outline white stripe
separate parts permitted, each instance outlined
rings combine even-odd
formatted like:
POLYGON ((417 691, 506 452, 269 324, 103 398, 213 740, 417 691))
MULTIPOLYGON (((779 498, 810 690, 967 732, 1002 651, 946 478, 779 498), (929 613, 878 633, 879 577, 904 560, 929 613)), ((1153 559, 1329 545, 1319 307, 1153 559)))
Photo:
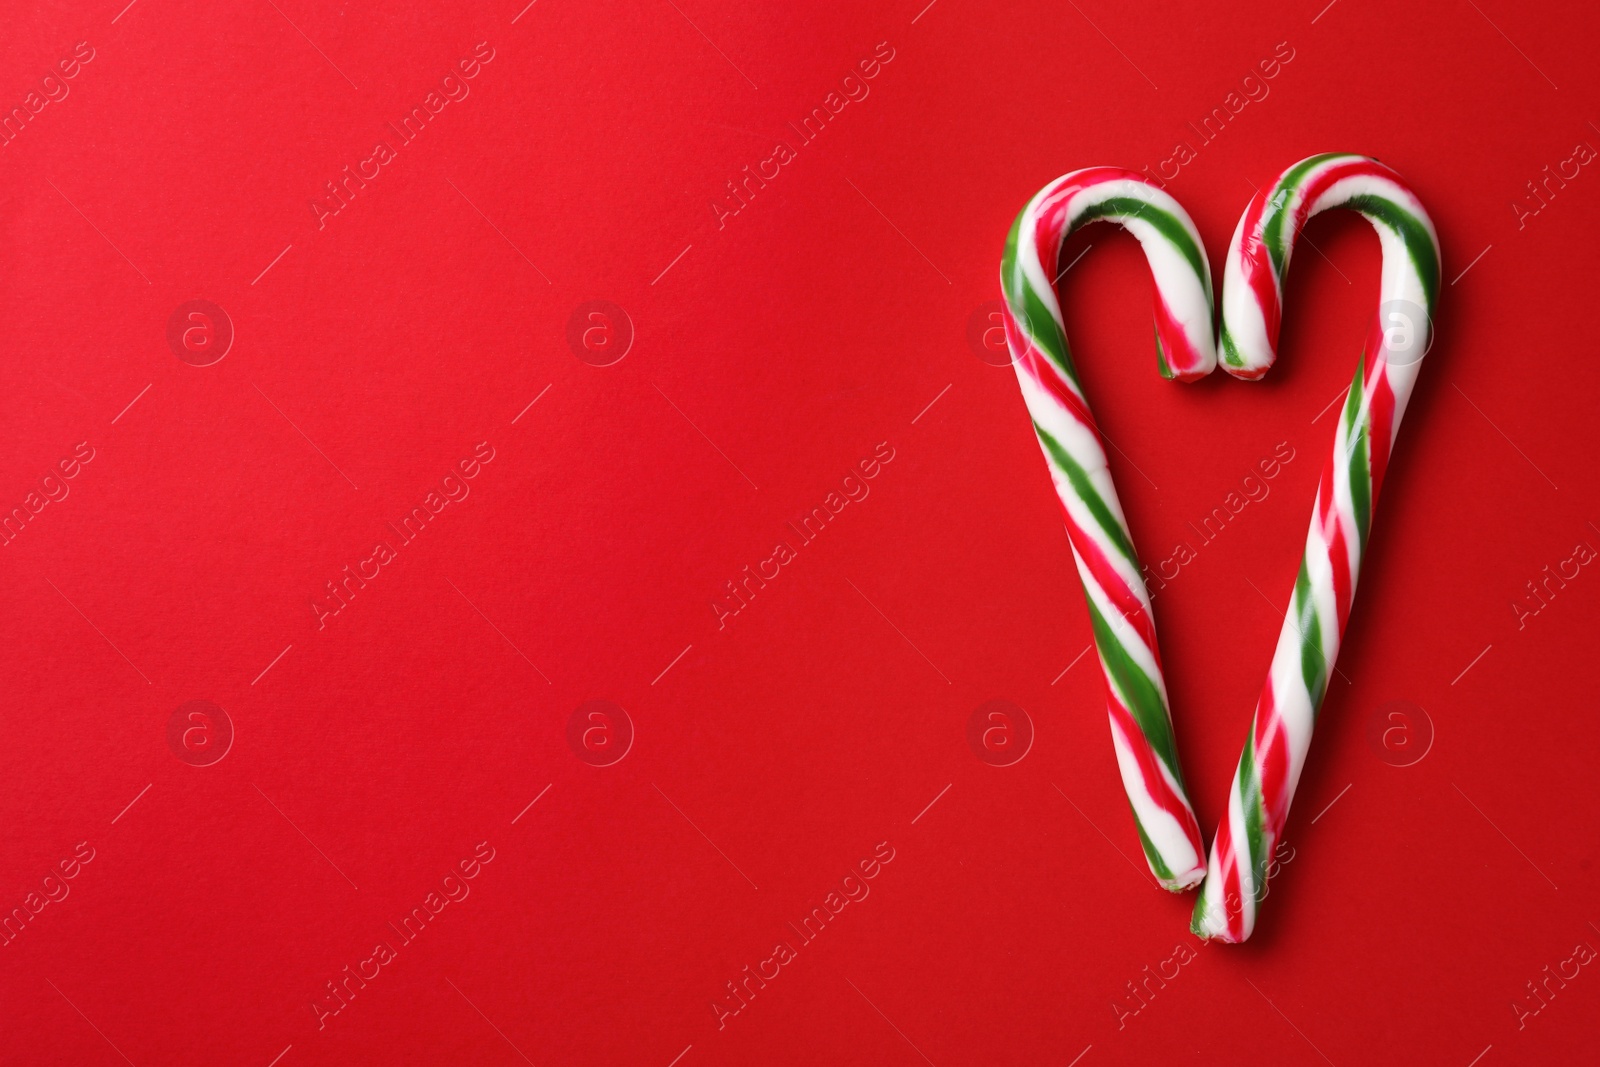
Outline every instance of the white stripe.
POLYGON ((1165 687, 1161 680, 1162 676, 1151 649, 1146 644, 1143 637, 1113 604, 1084 562, 1074 546, 1073 552, 1086 595, 1104 620, 1119 644, 1124 647, 1132 661, 1150 678, 1154 680, 1165 696, 1165 687))
MULTIPOLYGON (((1255 916, 1255 898, 1254 873, 1249 848, 1249 839, 1245 820, 1239 779, 1236 774, 1235 784, 1230 794, 1228 817, 1234 846, 1235 863, 1239 876, 1239 897, 1238 904, 1242 921, 1242 939, 1248 937, 1253 928, 1255 916)), ((1226 915, 1226 900, 1224 896, 1223 910, 1226 915)))
MULTIPOLYGON (((1094 434, 1041 388, 1026 371, 1018 368, 1018 376, 1025 402, 1034 420, 1084 471, 1093 489, 1099 496, 1122 533, 1127 536, 1126 520, 1109 471, 1105 454, 1094 434)), ((1141 574, 1104 531, 1100 522, 1063 470, 1059 469, 1041 440, 1040 444, 1058 496, 1072 521, 1099 545, 1114 571, 1136 593, 1147 611, 1149 603, 1141 574)))
MULTIPOLYGON (((1330 459, 1333 465, 1333 519, 1339 526, 1343 536, 1346 560, 1353 582, 1359 571, 1361 560, 1361 537, 1355 511, 1351 470, 1355 443, 1351 439, 1342 413, 1336 425, 1334 450, 1330 459)), ((1365 433, 1367 445, 1370 451, 1370 429, 1366 411, 1368 397, 1358 399, 1358 409, 1354 424, 1357 434, 1365 433)), ((1333 580, 1331 570, 1326 560, 1322 560, 1316 581, 1327 584, 1331 597, 1333 580)), ((1318 531, 1316 542, 1322 555, 1331 554, 1331 549, 1318 531)), ((1317 515, 1321 512, 1321 488, 1313 515, 1312 526, 1318 526, 1317 515)), ((1308 540, 1308 554, 1312 546, 1308 540)), ((1371 500, 1369 495, 1369 521, 1371 500)))
POLYGON ((1240 368, 1223 361, 1223 369, 1232 375, 1244 371, 1257 372, 1271 366, 1275 358, 1275 340, 1268 337, 1264 312, 1244 274, 1242 247, 1246 216, 1241 215, 1231 240, 1224 267, 1223 291, 1221 304, 1224 326, 1244 364, 1240 368))
MULTIPOLYGON (((1200 352, 1214 351, 1214 340, 1211 335, 1212 307, 1208 276, 1203 283, 1179 248, 1171 242, 1151 222, 1135 218, 1119 219, 1123 226, 1141 242, 1154 279, 1159 296, 1182 326, 1190 345, 1200 352)), ((1197 235, 1191 235, 1197 248, 1204 248, 1197 235)), ((1183 222, 1187 222, 1180 209, 1173 212, 1183 222)))
MULTIPOLYGON (((1299 622, 1291 608, 1280 633, 1269 674, 1274 710, 1280 722, 1288 757, 1288 772, 1285 784, 1285 803, 1291 803, 1310 743, 1315 723, 1315 713, 1302 671, 1302 639, 1299 622)), ((1331 624, 1318 613, 1319 629, 1326 635, 1331 624)), ((1308 536, 1308 552, 1316 534, 1312 531, 1308 536)), ((1324 686, 1327 672, 1323 670, 1324 686)), ((1254 738, 1254 719, 1251 727, 1254 738)), ((1314 604, 1316 595, 1313 581, 1314 604)))
MULTIPOLYGON (((1115 717, 1108 712, 1115 752, 1123 783, 1136 817, 1148 840, 1179 884, 1186 886, 1198 880, 1202 858, 1196 853, 1182 824, 1158 803, 1147 788, 1132 745, 1148 746, 1141 737, 1136 741, 1127 737, 1115 717), (1187 879, 1185 872, 1193 872, 1187 879)), ((1175 785, 1157 759, 1162 774, 1170 787, 1175 785)))

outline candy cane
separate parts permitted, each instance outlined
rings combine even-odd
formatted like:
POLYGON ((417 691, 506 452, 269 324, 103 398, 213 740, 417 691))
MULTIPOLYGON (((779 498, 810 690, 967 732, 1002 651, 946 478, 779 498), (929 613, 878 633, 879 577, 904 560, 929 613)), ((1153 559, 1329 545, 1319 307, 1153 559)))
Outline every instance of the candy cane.
POLYGON ((1258 903, 1265 892, 1269 859, 1284 827, 1349 612, 1368 539, 1371 518, 1397 430, 1428 344, 1440 268, 1438 244, 1433 224, 1417 198, 1393 171, 1373 160, 1355 155, 1317 155, 1294 165, 1254 197, 1233 236, 1224 273, 1221 363, 1227 372, 1242 379, 1260 378, 1274 361, 1283 283, 1296 237, 1310 216, 1332 208, 1351 208, 1366 217, 1380 234, 1383 258, 1380 304, 1337 425, 1332 455, 1322 474, 1301 564, 1286 617, 1232 786, 1227 813, 1214 840, 1207 876, 1191 922, 1194 933, 1232 943, 1248 939, 1254 927, 1258 903))
POLYGON ((1041 189, 1018 215, 1009 234, 1001 267, 1005 327, 1013 364, 1061 505, 1088 606, 1107 691, 1110 725, 1120 772, 1150 868, 1163 887, 1176 891, 1195 885, 1205 874, 1203 847, 1178 762, 1150 602, 1097 427, 1070 359, 1055 283, 1063 240, 1079 227, 1102 219, 1120 223, 1141 242, 1156 283, 1155 326, 1159 370, 1164 377, 1193 380, 1211 372, 1216 364, 1209 265, 1193 222, 1175 200, 1132 171, 1093 167, 1067 174, 1041 189))

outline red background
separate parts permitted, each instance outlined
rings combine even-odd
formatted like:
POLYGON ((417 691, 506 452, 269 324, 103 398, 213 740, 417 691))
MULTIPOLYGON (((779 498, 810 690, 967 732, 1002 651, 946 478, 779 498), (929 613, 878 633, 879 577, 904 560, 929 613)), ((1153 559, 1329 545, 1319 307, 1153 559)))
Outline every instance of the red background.
MULTIPOLYGON (((0 47, 0 104, 18 106, 79 40, 95 55, 0 153, 4 377, 0 501, 9 513, 80 440, 95 457, 0 553, 5 744, 0 748, 0 905, 13 909, 83 840, 95 858, 0 951, 3 1061, 28 1064, 717 1063, 1555 1063, 1591 1055, 1600 977, 1583 968, 1536 1015, 1525 984, 1599 939, 1592 676, 1600 586, 1591 566, 1519 621, 1524 584, 1599 539, 1591 328, 1600 179, 1590 166, 1521 220, 1511 204, 1581 141, 1598 148, 1594 14, 1576 3, 1137 4, 812 3, 771 10, 719 0, 422 4, 164 0, 12 3, 0 47), (1436 219, 1446 260, 1436 340, 1401 433, 1356 608, 1287 835, 1292 848, 1249 945, 1205 948, 1135 1014, 1127 985, 1186 945, 1189 904, 1150 887, 1116 775, 1092 656, 1085 612, 1052 493, 1012 374, 971 347, 1011 216, 1049 178, 1084 165, 1155 166, 1282 41, 1295 56, 1170 185, 1218 259, 1254 185, 1313 151, 1368 152, 1405 174, 1436 219), (319 631, 312 600, 482 440, 496 451, 471 488, 319 631), (470 88, 322 229, 307 205, 482 40, 495 51, 470 88), (721 630, 711 601, 881 441, 895 451, 870 488, 721 630), (722 1029, 710 1004, 881 841, 895 851, 870 888, 722 1029), (495 860, 323 1030, 311 1003, 484 840, 495 860), (1037 734, 1022 762, 994 768, 968 747, 968 717, 993 698, 1026 708, 1037 734), (593 698, 623 706, 637 734, 622 762, 595 768, 568 746, 568 716, 593 698), (194 297, 224 308, 237 335, 225 360, 200 368, 174 357, 167 319, 194 297), (238 734, 222 762, 192 767, 168 747, 168 719, 191 699, 221 705, 238 734), (567 344, 567 319, 590 299, 620 305, 637 335, 620 363, 591 366, 567 344), (1424 708, 1436 736, 1421 762, 1397 767, 1369 737, 1393 700, 1424 708), (895 55, 811 145, 789 130, 882 41, 895 55), (720 230, 710 201, 782 138, 798 156, 720 230)), ((1265 383, 1164 384, 1154 374, 1147 271, 1130 237, 1096 226, 1062 287, 1072 339, 1145 561, 1162 560, 1281 441, 1297 458, 1155 598, 1181 750, 1203 828, 1214 827, 1281 618, 1331 425, 1315 417, 1347 384, 1378 286, 1378 243, 1354 217, 1315 220, 1290 278, 1282 362, 1265 383)))

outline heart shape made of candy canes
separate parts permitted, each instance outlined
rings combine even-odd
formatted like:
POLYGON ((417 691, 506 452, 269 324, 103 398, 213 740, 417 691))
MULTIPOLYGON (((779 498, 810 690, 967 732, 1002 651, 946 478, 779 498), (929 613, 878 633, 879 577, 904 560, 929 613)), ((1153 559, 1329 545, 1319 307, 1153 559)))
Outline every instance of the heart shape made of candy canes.
POLYGON ((1352 602, 1379 488, 1430 334, 1440 268, 1437 235, 1426 211, 1398 175, 1373 159, 1325 153, 1289 167, 1253 198, 1234 233, 1224 270, 1221 346, 1212 344, 1212 293, 1207 257, 1193 222, 1175 200, 1136 172, 1104 167, 1075 171, 1049 184, 1031 199, 1013 223, 1001 265, 1006 334, 1021 389, 1055 486, 1088 606, 1102 672, 1118 765, 1148 864, 1162 886, 1178 892, 1203 881, 1191 928, 1201 936, 1234 943, 1249 938, 1267 883, 1268 860, 1282 833, 1352 602), (1300 570, 1208 864, 1180 770, 1151 606, 1099 433, 1072 364, 1054 283, 1064 240, 1077 229, 1100 219, 1120 223, 1140 241, 1155 279, 1158 368, 1164 377, 1193 381, 1220 366, 1234 378, 1259 379, 1275 360, 1282 288, 1295 241, 1309 217, 1334 207, 1355 210, 1373 223, 1382 243, 1381 301, 1337 426, 1332 454, 1322 473, 1300 570))

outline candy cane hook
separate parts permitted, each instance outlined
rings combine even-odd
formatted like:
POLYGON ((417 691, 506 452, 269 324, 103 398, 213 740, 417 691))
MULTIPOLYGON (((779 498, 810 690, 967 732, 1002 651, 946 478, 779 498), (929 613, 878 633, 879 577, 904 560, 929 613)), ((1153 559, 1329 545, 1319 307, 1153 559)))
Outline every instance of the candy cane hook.
POLYGON ((1070 358, 1055 283, 1062 244, 1075 229, 1099 220, 1118 222, 1140 240, 1154 276, 1158 367, 1163 377, 1193 380, 1211 372, 1216 364, 1209 265, 1193 221, 1176 201, 1136 173, 1114 168, 1092 168, 1069 173, 1046 186, 1019 212, 1008 237, 1001 268, 1006 334, 1018 379, 1059 498, 1087 602, 1107 692, 1109 718, 1119 768, 1149 866, 1163 887, 1175 891, 1194 886, 1204 875, 1204 850, 1179 767, 1149 597, 1099 434, 1070 358))
POLYGON ((1236 943, 1249 938, 1266 885, 1268 863, 1285 823, 1353 599, 1375 505, 1396 434, 1428 343, 1441 266, 1435 228, 1418 199, 1392 170, 1367 157, 1329 154, 1311 157, 1289 168, 1253 198, 1234 234, 1224 270, 1221 364, 1228 373, 1243 379, 1258 379, 1273 364, 1281 312, 1282 285, 1296 237, 1311 215, 1343 207, 1363 214, 1379 233, 1383 255, 1381 301, 1336 428, 1333 452, 1323 472, 1292 598, 1231 790, 1227 813, 1213 843, 1207 878, 1197 901, 1191 928, 1200 936, 1236 943))

